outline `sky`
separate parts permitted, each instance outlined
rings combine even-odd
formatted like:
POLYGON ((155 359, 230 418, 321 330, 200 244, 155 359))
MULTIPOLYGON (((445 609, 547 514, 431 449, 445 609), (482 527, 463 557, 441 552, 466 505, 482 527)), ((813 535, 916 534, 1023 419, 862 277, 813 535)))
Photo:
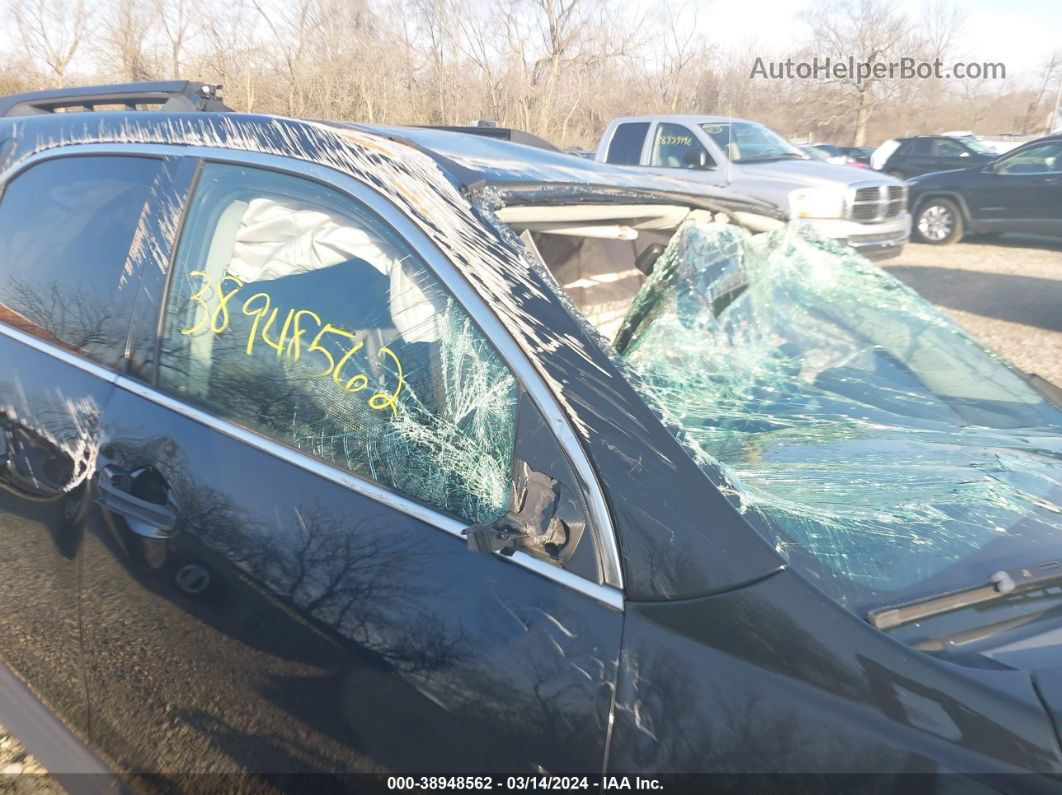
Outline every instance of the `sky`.
MULTIPOLYGON (((966 18, 961 39, 961 60, 984 62, 1002 62, 1006 65, 1008 79, 1032 80, 1051 51, 1062 46, 1062 4, 1057 0, 967 0, 952 3, 966 10, 966 18)), ((807 35, 807 27, 796 18, 798 11, 814 5, 814 0, 704 0, 704 9, 700 15, 700 24, 711 39, 718 41, 720 31, 734 30, 740 38, 755 37, 758 44, 766 49, 785 52, 787 44, 794 43, 807 35)), ((897 0, 897 6, 913 18, 918 18, 933 0, 897 0)))

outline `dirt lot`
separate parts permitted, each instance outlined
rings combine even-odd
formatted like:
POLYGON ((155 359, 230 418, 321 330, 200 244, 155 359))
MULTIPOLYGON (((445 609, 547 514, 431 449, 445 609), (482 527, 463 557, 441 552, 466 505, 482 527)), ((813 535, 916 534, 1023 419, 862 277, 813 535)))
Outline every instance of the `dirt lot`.
POLYGON ((885 268, 939 306, 976 336, 1026 371, 1036 373, 1058 384, 1062 384, 1062 241, 1028 236, 1007 236, 989 240, 979 239, 950 246, 908 245, 900 257, 882 263, 885 268))

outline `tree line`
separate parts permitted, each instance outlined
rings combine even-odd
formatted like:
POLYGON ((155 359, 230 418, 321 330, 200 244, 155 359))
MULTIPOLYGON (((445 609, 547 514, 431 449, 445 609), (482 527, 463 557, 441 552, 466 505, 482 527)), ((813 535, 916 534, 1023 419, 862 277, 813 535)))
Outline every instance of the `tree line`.
POLYGON ((563 146, 592 147, 610 119, 620 115, 665 112, 726 114, 760 120, 791 138, 871 146, 890 136, 969 128, 990 135, 1043 132, 1062 72, 1062 48, 1043 54, 1042 68, 1022 80, 845 78, 764 80, 752 74, 755 60, 823 59, 887 62, 903 57, 947 61, 963 59, 964 11, 936 0, 918 17, 904 12, 895 0, 829 0, 793 19, 794 43, 781 53, 758 45, 755 30, 724 30, 712 24, 715 6, 708 0, 648 0, 633 5, 616 0, 133 0, 8 0, 8 42, 0 57, 0 92, 8 93, 69 84, 183 78, 222 84, 226 102, 236 110, 395 124, 462 124, 484 118, 532 132, 563 146))

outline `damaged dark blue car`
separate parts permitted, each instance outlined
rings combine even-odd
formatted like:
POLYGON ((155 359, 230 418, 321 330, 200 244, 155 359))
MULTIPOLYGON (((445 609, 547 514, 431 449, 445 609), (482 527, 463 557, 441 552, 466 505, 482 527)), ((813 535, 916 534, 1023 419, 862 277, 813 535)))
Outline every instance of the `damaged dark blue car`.
POLYGON ((804 774, 825 787, 839 774, 870 774, 888 790, 919 773, 962 790, 1053 790, 1062 762, 1062 391, 1003 362, 892 277, 751 199, 462 133, 300 121, 172 106, 160 112, 42 113, 0 119, 0 655, 7 667, 0 718, 51 769, 113 769, 143 788, 193 788, 188 776, 228 774, 254 788, 296 774, 580 775, 596 790, 606 774, 804 774))

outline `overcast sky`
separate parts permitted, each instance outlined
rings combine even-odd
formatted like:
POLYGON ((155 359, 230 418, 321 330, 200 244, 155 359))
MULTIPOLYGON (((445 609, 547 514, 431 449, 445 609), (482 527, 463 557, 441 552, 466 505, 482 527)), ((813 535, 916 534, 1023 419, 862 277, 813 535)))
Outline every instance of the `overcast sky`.
MULTIPOLYGON (((963 52, 961 60, 1002 62, 1006 65, 1008 78, 1027 79, 1032 78, 1052 49, 1062 46, 1062 4, 1057 0, 966 0, 953 4, 966 9, 967 15, 961 39, 963 52)), ((737 31, 739 40, 754 37, 764 48, 784 52, 789 43, 803 38, 808 30, 797 18, 797 12, 814 4, 814 0, 712 0, 705 3, 700 22, 709 38, 718 41, 723 30, 737 31)), ((918 18, 931 0, 899 0, 898 7, 907 11, 912 18, 918 18)))

